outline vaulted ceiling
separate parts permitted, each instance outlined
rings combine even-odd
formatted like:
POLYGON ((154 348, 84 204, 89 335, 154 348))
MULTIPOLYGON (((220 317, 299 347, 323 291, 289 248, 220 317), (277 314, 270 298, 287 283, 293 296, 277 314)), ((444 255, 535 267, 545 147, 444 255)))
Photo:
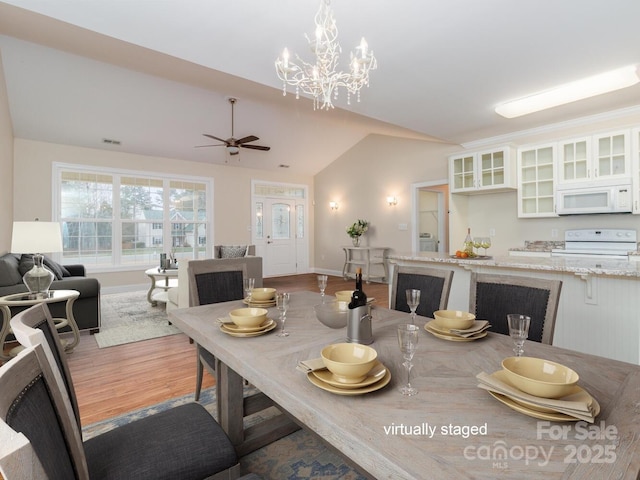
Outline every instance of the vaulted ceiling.
POLYGON ((303 33, 313 34, 313 19, 321 0, 130 0, 126 1, 48 0, 6 0, 0 3, 0 49, 15 137, 205 162, 271 169, 285 163, 298 173, 315 174, 370 133, 462 144, 614 110, 640 108, 640 85, 512 120, 499 117, 493 109, 500 102, 614 68, 640 62, 640 3, 636 0, 450 0, 336 0, 332 3, 343 49, 344 70, 350 52, 364 35, 380 63, 359 103, 339 97, 334 111, 314 111, 310 99, 296 100, 293 92, 284 97, 273 63, 284 47, 310 61, 310 53, 303 33), (203 132, 227 139, 231 134, 229 97, 239 98, 235 111, 235 138, 253 134, 261 138, 256 144, 272 146, 269 152, 242 149, 239 156, 230 158, 222 147, 193 148, 211 142, 202 136, 203 132), (102 143, 104 138, 121 141, 119 146, 102 143))

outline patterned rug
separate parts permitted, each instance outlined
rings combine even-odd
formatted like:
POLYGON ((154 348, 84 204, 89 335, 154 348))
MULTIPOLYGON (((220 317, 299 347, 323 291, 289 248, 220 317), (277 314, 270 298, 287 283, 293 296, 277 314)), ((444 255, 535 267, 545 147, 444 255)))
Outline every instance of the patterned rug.
MULTIPOLYGON (((242 474, 251 473, 259 474, 265 480, 367 480, 344 462, 340 456, 330 451, 315 437, 303 430, 300 430, 248 455, 240 459, 242 474)), ((193 401, 193 393, 120 416, 83 427, 83 439, 85 440, 116 427, 175 406, 193 401)), ((210 388, 202 392, 200 401, 215 418, 215 389, 210 388)), ((246 426, 277 413, 275 409, 249 417, 246 426)), ((249 388, 245 394, 252 393, 249 388)))
POLYGON ((145 340, 180 333, 179 329, 169 324, 164 303, 159 303, 154 307, 147 300, 146 291, 137 291, 122 293, 101 295, 101 318, 102 324, 100 332, 94 335, 99 348, 102 348, 145 340))

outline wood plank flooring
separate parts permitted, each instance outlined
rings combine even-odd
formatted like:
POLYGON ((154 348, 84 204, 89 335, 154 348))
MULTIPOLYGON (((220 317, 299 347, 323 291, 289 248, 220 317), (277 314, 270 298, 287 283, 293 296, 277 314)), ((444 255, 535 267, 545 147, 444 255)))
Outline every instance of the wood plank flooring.
MULTIPOLYGON (((82 334, 80 343, 68 358, 80 409, 82 424, 86 425, 169 399, 194 392, 196 364, 195 346, 189 343, 188 338, 182 334, 106 348, 99 349, 94 339, 87 334, 82 334)), ((269 278, 264 279, 264 286, 290 292, 303 290, 318 291, 315 273, 300 275, 269 278)), ((362 286, 368 296, 376 298, 376 305, 388 307, 388 284, 371 283, 362 286)), ((325 294, 330 295, 339 290, 354 289, 354 280, 345 281, 340 277, 330 276, 325 294)), ((214 381, 205 371, 204 388, 214 385, 214 381)))

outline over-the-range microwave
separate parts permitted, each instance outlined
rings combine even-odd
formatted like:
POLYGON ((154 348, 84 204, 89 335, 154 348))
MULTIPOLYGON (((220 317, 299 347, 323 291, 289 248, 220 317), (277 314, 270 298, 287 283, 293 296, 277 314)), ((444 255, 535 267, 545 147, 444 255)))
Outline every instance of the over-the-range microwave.
POLYGON ((626 180, 613 183, 583 187, 579 187, 574 185, 558 185, 556 188, 556 213, 560 215, 589 214, 616 213, 628 213, 632 212, 632 191, 631 182, 626 180))

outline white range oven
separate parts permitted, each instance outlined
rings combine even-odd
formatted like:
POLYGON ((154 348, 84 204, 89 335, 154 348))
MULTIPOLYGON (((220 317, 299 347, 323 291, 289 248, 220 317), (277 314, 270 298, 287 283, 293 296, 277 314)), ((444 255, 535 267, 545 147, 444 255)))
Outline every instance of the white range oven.
POLYGON ((610 259, 617 259, 628 260, 628 253, 637 250, 637 234, 636 230, 630 229, 577 229, 565 231, 565 247, 562 249, 552 249, 552 256, 610 259))

